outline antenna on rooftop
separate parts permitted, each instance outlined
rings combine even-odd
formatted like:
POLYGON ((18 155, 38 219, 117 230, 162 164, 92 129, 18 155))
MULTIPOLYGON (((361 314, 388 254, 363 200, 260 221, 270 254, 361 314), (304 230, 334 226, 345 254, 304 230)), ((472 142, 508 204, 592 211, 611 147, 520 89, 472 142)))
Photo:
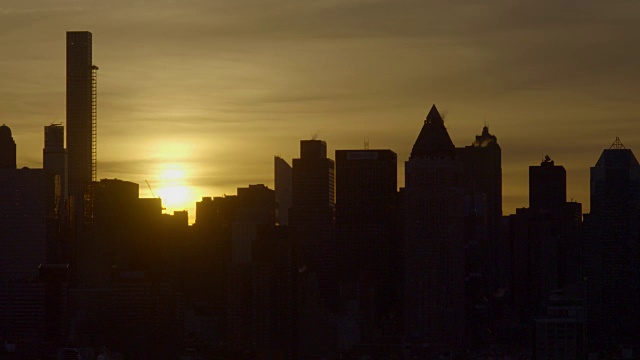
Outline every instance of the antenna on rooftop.
POLYGON ((610 149, 626 149, 624 145, 621 142, 619 137, 616 137, 614 142, 611 146, 610 149))

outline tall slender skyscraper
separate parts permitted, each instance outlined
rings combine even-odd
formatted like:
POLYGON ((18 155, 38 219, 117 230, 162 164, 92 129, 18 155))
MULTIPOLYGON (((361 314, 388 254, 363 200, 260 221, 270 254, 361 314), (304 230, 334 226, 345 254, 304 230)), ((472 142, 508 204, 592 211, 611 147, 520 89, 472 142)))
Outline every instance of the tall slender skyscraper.
POLYGON ((97 67, 92 65, 92 34, 87 31, 73 31, 67 33, 66 49, 67 53, 67 78, 66 82, 68 173, 68 187, 69 195, 74 198, 75 207, 79 210, 82 202, 85 185, 89 182, 96 179, 96 85, 95 78, 97 67))
POLYGON ((499 230, 502 217, 502 184, 501 149, 496 137, 490 133, 488 127, 484 125, 481 135, 477 135, 471 145, 456 149, 458 155, 464 164, 465 202, 465 257, 466 287, 465 291, 466 311, 466 346, 470 347, 479 346, 488 339, 486 329, 491 328, 490 321, 504 298, 495 294, 502 294, 507 286, 507 270, 505 264, 508 257, 508 248, 501 243, 499 230))

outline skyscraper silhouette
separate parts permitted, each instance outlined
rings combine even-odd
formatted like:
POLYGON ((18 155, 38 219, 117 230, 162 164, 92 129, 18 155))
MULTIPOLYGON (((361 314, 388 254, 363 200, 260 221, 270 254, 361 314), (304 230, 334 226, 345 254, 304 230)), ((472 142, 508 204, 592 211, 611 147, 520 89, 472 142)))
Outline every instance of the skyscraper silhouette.
POLYGON ((84 192, 86 184, 95 179, 96 161, 95 157, 96 145, 95 139, 96 131, 95 114, 96 116, 95 79, 94 73, 97 68, 92 65, 92 34, 87 31, 72 31, 67 33, 66 51, 67 57, 66 67, 67 75, 66 85, 67 137, 68 159, 68 190, 76 209, 80 210, 82 205, 84 192))
POLYGON ((16 169, 16 145, 12 135, 11 129, 7 126, 3 124, 0 128, 0 169, 16 169))
POLYGON ((539 166, 529 166, 529 206, 533 209, 553 209, 562 207, 566 201, 566 170, 561 166, 555 166, 553 160, 546 156, 539 166))
MULTIPOLYGON (((61 199, 66 199, 67 195, 67 152, 64 146, 64 127, 58 124, 53 124, 44 127, 45 136, 44 138, 43 161, 43 168, 48 171, 59 177, 61 192, 61 199)), ((58 199, 57 206, 60 206, 60 201, 58 199)))
POLYGON ((332 260, 332 254, 328 253, 332 251, 333 233, 333 220, 335 203, 334 190, 334 161, 327 157, 327 147, 326 142, 319 140, 303 140, 300 144, 301 155, 299 159, 293 159, 293 189, 292 206, 289 216, 289 223, 293 227, 296 238, 300 240, 302 262, 309 267, 313 267, 324 275, 328 275, 325 271, 332 260))
POLYGON ((274 174, 276 209, 276 221, 281 225, 288 225, 289 219, 289 211, 292 204, 292 167, 282 158, 278 156, 274 156, 274 174))
POLYGON ((464 204, 463 163, 456 154, 455 148, 444 125, 444 121, 434 105, 429 112, 404 169, 406 185, 401 194, 404 230, 404 261, 405 275, 404 300, 405 335, 412 346, 412 355, 420 356, 462 349, 465 329, 464 320, 465 292, 464 269, 464 204))
POLYGON ((511 282, 510 289, 515 309, 521 323, 526 324, 535 316, 545 316, 551 295, 570 284, 577 284, 580 259, 580 231, 582 215, 581 204, 576 202, 566 202, 566 172, 563 166, 557 165, 547 156, 539 166, 529 166, 530 187, 529 208, 518 208, 515 215, 509 217, 512 223, 513 235, 511 241, 512 247, 511 282))
POLYGON ((488 341, 486 328, 492 328, 491 321, 504 300, 502 296, 495 296, 503 293, 507 283, 507 272, 504 265, 508 256, 508 251, 500 239, 500 226, 502 215, 502 183, 501 150, 496 137, 489 133, 488 127, 484 125, 481 135, 477 135, 471 145, 456 150, 464 165, 465 201, 465 248, 466 288, 465 292, 466 314, 467 347, 477 347, 488 341))
POLYGON ((631 150, 624 148, 617 138, 612 147, 603 151, 595 166, 591 168, 591 213, 585 220, 587 231, 585 242, 585 267, 584 274, 586 279, 588 327, 590 345, 598 345, 611 348, 620 344, 635 336, 640 324, 640 165, 631 150))
MULTIPOLYGON (((336 150, 336 249, 341 313, 345 316, 356 320, 363 344, 372 344, 380 340, 381 331, 387 336, 399 333, 395 327, 394 318, 399 312, 401 274, 399 256, 399 244, 397 230, 397 156, 392 150, 336 150)), ((342 347, 354 346, 345 342, 342 347)))
POLYGON ((329 321, 329 309, 334 310, 337 302, 337 285, 335 267, 335 250, 333 221, 335 201, 334 194, 334 162, 327 157, 327 143, 320 140, 303 140, 300 144, 300 158, 293 160, 293 190, 292 205, 289 215, 289 224, 294 241, 297 247, 297 260, 300 274, 298 276, 300 291, 297 295, 298 314, 297 319, 299 357, 327 356, 335 351, 335 334, 329 321))
POLYGON ((0 279, 4 280, 19 279, 30 279, 37 276, 39 264, 47 262, 53 233, 52 228, 54 213, 54 204, 55 194, 59 192, 53 176, 41 169, 0 169, 0 247, 2 251, 0 255, 0 279))

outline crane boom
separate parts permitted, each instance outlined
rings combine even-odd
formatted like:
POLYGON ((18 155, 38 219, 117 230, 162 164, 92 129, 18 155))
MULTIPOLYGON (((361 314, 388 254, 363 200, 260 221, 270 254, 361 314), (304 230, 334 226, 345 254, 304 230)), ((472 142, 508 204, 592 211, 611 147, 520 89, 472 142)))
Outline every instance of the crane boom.
POLYGON ((145 182, 147 185, 150 191, 152 196, 155 198, 156 198, 156 196, 153 191, 150 184, 146 179, 145 182))

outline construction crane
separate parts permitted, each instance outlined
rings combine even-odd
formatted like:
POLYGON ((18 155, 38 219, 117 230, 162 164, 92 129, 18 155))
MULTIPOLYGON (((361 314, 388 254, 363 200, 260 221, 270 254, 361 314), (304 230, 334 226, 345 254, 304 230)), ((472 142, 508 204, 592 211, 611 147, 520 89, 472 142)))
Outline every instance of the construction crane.
POLYGON ((154 193, 150 184, 147 180, 145 180, 146 184, 147 184, 148 188, 149 189, 152 196, 152 197, 156 198, 156 195, 154 193))

